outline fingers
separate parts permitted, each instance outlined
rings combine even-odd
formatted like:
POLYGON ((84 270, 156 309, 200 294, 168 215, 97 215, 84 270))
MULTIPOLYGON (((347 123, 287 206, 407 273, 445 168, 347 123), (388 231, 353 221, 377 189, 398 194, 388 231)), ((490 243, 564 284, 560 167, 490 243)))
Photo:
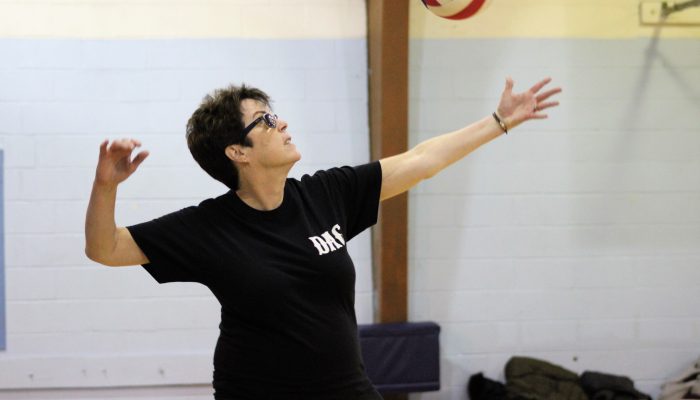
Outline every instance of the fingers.
POLYGON ((142 151, 137 154, 137 155, 133 160, 131 163, 130 168, 132 172, 136 170, 143 161, 148 157, 149 153, 148 151, 142 151))
POLYGON ((538 104, 536 110, 539 111, 552 107, 560 105, 558 101, 552 101, 554 102, 550 102, 540 103, 538 104))
POLYGON ((513 88, 514 83, 512 77, 507 77, 506 79, 505 92, 511 92, 513 88))
POLYGON ((107 148, 107 152, 121 153, 130 152, 137 147, 141 147, 141 142, 134 139, 130 139, 125 138, 113 141, 109 147, 107 148))
POLYGON ((560 88, 555 88, 538 95, 536 99, 538 103, 543 101, 555 94, 559 93, 563 90, 560 88))
POLYGON ((530 88, 530 92, 534 93, 532 94, 539 92, 542 88, 543 87, 551 81, 551 77, 547 77, 530 88))
POLYGON ((110 141, 106 139, 100 144, 99 151, 100 156, 103 156, 107 151, 107 146, 109 142, 110 141))

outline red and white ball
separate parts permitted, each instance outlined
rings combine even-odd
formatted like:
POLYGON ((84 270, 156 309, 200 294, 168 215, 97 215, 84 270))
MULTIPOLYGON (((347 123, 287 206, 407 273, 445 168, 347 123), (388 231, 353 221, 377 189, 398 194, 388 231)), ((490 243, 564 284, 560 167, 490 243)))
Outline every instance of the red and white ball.
POLYGON ((475 15, 483 6, 486 0, 422 0, 423 4, 435 15, 444 18, 454 20, 461 20, 469 18, 475 15))

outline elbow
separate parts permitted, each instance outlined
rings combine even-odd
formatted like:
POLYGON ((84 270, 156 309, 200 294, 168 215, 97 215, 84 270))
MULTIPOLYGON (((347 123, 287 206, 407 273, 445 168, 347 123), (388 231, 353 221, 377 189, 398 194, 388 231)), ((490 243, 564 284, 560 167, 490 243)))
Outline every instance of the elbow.
POLYGON ((420 144, 412 150, 414 154, 414 161, 418 166, 417 170, 420 172, 418 178, 421 181, 432 178, 444 168, 440 160, 431 153, 426 147, 420 144))
POLYGON ((443 168, 439 160, 436 159, 427 155, 424 155, 419 162, 421 163, 420 169, 421 173, 419 177, 419 181, 427 180, 431 178, 440 172, 443 168))
POLYGON ((85 254, 90 260, 103 265, 108 266, 113 266, 113 263, 110 263, 110 258, 99 252, 93 249, 88 246, 86 246, 85 250, 85 254))
POLYGON ((429 179, 436 175, 441 169, 434 163, 429 165, 424 169, 424 173, 422 177, 421 176, 421 181, 429 179))

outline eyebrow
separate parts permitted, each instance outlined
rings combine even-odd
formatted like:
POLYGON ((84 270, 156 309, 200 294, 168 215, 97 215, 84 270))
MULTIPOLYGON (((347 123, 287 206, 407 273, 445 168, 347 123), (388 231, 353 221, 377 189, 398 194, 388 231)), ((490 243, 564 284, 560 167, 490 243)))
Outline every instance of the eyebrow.
POLYGON ((262 113, 263 114, 267 113, 269 111, 263 110, 259 110, 261 111, 256 111, 253 115, 253 120, 255 120, 255 116, 262 113))

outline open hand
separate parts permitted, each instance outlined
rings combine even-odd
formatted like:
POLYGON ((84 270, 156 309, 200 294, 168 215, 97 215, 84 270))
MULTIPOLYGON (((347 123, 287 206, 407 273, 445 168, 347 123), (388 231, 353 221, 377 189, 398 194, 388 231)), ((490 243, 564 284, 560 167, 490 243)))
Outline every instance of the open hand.
POLYGON ((551 78, 546 78, 537 83, 528 90, 522 93, 513 93, 513 80, 509 76, 506 80, 506 85, 500 100, 497 111, 500 117, 504 119, 509 130, 530 119, 544 119, 549 116, 541 111, 559 105, 559 101, 546 101, 553 95, 563 91, 559 87, 540 93, 543 87, 551 81, 551 78))
POLYGON ((128 178, 148 156, 148 151, 141 151, 132 160, 131 156, 134 149, 141 146, 141 142, 134 139, 123 139, 114 141, 108 147, 109 141, 105 140, 100 146, 99 160, 97 166, 95 182, 100 185, 115 186, 128 178))

